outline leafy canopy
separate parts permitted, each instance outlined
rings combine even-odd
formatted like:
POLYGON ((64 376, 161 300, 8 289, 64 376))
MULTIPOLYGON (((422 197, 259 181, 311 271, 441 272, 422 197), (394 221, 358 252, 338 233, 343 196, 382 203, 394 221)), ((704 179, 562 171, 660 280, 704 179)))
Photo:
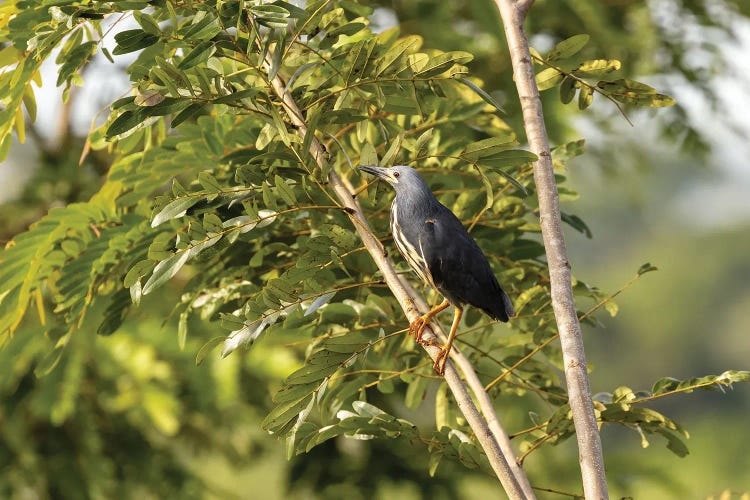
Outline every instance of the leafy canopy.
MULTIPOLYGON (((40 64, 58 48, 58 82, 67 91, 81 82, 80 70, 99 52, 110 60, 124 54, 137 54, 126 69, 133 93, 112 103, 106 123, 92 128, 84 153, 108 149, 113 158, 105 182, 90 200, 57 208, 13 239, 0 255, 0 331, 8 342, 33 307, 55 347, 35 369, 38 375, 53 372, 86 321, 96 321, 99 335, 115 334, 132 308, 157 296, 167 281, 181 281, 181 300, 173 307, 179 346, 189 345, 191 318, 200 317, 224 332, 195 351, 198 364, 219 346, 224 357, 261 339, 294 345, 300 363, 278 389, 262 427, 286 439, 288 456, 302 453, 338 435, 405 439, 429 449, 433 474, 443 458, 455 459, 471 468, 487 468, 487 462, 445 386, 432 375, 429 360, 403 334, 406 322, 327 181, 332 168, 355 186, 364 184, 353 164, 417 165, 438 197, 467 223, 512 297, 518 314, 508 331, 475 312, 468 313, 459 343, 486 375, 492 397, 535 395, 551 410, 519 435, 524 453, 564 440, 574 432, 559 374, 562 369, 539 230, 530 164, 536 156, 520 147, 515 131, 500 117, 497 98, 469 73, 470 53, 424 48, 421 36, 400 36, 397 27, 377 34, 368 29, 372 9, 351 0, 307 2, 304 9, 283 1, 156 2, 124 1, 82 3, 26 0, 5 7, 0 22, 0 39, 9 42, 0 53, 0 100, 0 153, 7 154, 13 129, 23 141, 25 119, 33 120, 40 64), (435 428, 420 428, 369 403, 375 391, 386 396, 405 385, 405 406, 418 408, 431 384, 436 384, 435 428), (327 156, 320 162, 309 153, 313 141, 323 142, 327 156), (113 32, 116 48, 110 54, 101 43, 113 32), (290 95, 302 116, 281 101, 290 95), (297 119, 306 124, 306 134, 294 124, 297 119)), ((578 57, 588 38, 581 34, 559 42, 547 55, 536 54, 540 89, 558 89, 562 103, 570 102, 578 91, 578 107, 588 108, 596 92, 623 105, 667 106, 673 101, 645 84, 617 77, 620 61, 578 57)), ((597 399, 601 421, 625 424, 641 432, 663 434, 672 450, 683 456, 685 432, 670 419, 638 403, 680 390, 722 386, 747 378, 747 374, 731 372, 697 382, 660 381, 648 395, 621 388, 597 399)), ((386 228, 390 191, 376 184, 364 187, 358 197, 381 240, 394 254, 386 228)), ((583 152, 583 140, 559 145, 553 152, 562 197, 575 198, 575 192, 565 186, 565 163, 583 152)), ((596 289, 578 281, 574 291, 592 306, 583 319, 604 305, 614 316, 617 306, 596 289)), ((584 220, 566 213, 563 221, 590 236, 584 220)))

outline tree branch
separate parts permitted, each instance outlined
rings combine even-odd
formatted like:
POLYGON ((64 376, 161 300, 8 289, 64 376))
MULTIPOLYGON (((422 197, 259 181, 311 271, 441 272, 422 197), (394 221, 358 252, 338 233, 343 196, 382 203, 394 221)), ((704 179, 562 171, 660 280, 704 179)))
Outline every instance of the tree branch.
MULTIPOLYGON (((446 363, 445 379, 455 398, 458 406, 475 434, 503 488, 511 499, 524 499, 529 498, 520 487, 510 463, 515 463, 515 456, 506 457, 485 420, 481 416, 471 397, 467 388, 452 363, 446 363)), ((347 208, 355 228, 395 297, 401 306, 409 321, 416 319, 419 314, 415 299, 404 286, 390 261, 383 252, 381 244, 374 235, 360 207, 346 183, 332 167, 329 172, 329 183, 342 205, 347 208)), ((277 75, 271 82, 275 92, 282 102, 284 109, 302 138, 307 134, 307 126, 303 119, 303 115, 296 103, 288 92, 282 79, 277 75)), ((321 167, 326 163, 325 150, 319 141, 314 136, 310 145, 310 153, 321 167)), ((433 360, 441 350, 435 346, 423 346, 433 360)), ((428 328, 425 332, 429 335, 434 333, 428 328)))
MULTIPOLYGON (((451 353, 452 359, 462 372, 467 384, 474 394, 478 402, 485 419, 498 445, 507 459, 519 485, 528 499, 536 498, 535 494, 523 469, 515 454, 509 436, 500 423, 491 400, 471 363, 461 350, 455 346, 451 353)), ((413 289, 407 281, 405 284, 410 296, 414 298, 421 315, 430 309, 423 299, 413 289)), ((447 337, 439 324, 432 325, 434 333, 436 333, 444 343, 447 337)))
POLYGON ((608 499, 608 494, 601 445, 586 368, 586 361, 580 325, 576 311, 572 289, 570 269, 562 227, 557 187, 555 181, 549 142, 544 121, 543 113, 524 24, 526 13, 532 2, 525 0, 495 0, 501 15, 507 40, 523 115, 527 137, 531 150, 539 157, 534 166, 534 178, 538 194, 541 227, 550 276, 552 303, 560 335, 569 400, 576 431, 585 498, 590 499, 608 499))

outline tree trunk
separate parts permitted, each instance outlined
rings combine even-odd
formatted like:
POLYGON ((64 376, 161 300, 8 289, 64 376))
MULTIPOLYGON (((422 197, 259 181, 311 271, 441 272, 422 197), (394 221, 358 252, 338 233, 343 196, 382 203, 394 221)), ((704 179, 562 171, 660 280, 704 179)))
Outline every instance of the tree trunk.
POLYGON ((534 166, 534 179, 539 202, 541 227, 550 276, 552 304, 560 335, 569 400, 576 432, 585 499, 607 499, 608 495, 601 444, 592 401, 581 329, 574 302, 570 269, 562 227, 558 193, 555 180, 549 142, 544 121, 543 112, 527 38, 523 24, 533 0, 495 0, 501 15, 508 44, 527 137, 531 150, 539 157, 534 166))

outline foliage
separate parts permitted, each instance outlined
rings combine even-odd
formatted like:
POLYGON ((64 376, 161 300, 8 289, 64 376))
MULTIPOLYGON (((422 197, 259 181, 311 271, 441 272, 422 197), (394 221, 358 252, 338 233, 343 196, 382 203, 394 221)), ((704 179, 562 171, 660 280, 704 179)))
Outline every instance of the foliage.
MULTIPOLYGON (((355 184, 362 184, 351 164, 417 164, 437 196, 469 225, 513 297, 518 316, 509 332, 470 310, 460 340, 476 364, 491 364, 491 396, 538 396, 550 413, 544 425, 534 421, 522 449, 532 451, 545 442, 556 444, 571 435, 559 350, 539 232, 530 163, 536 156, 521 148, 515 131, 498 113, 498 102, 468 70, 471 53, 422 48, 423 38, 391 29, 377 34, 368 29, 372 8, 350 1, 313 1, 300 8, 280 0, 269 4, 236 0, 213 3, 123 1, 84 3, 24 0, 7 9, 0 19, 0 38, 10 43, 2 49, 0 153, 8 154, 13 126, 22 141, 25 127, 22 105, 33 122, 39 65, 59 47, 57 83, 67 89, 81 82, 81 69, 99 51, 108 59, 125 54, 138 54, 127 67, 133 94, 113 102, 108 121, 90 133, 83 155, 108 149, 114 157, 103 185, 91 199, 57 208, 14 238, 0 255, 0 329, 10 347, 32 341, 15 333, 35 313, 50 344, 43 360, 37 343, 29 357, 37 375, 68 373, 98 383, 71 354, 73 344, 99 345, 85 335, 93 323, 99 335, 113 335, 140 303, 154 304, 170 280, 185 284, 171 314, 178 318, 177 342, 201 362, 222 344, 222 357, 270 337, 287 339, 298 364, 276 392, 262 427, 286 439, 288 456, 306 452, 336 436, 400 439, 428 448, 432 475, 444 457, 474 468, 486 468, 486 460, 442 381, 436 380, 423 353, 403 336, 405 321, 327 183, 332 168, 355 184), (435 428, 426 431, 371 404, 367 399, 404 392, 405 407, 420 407, 428 390, 436 390, 435 428), (197 348, 192 341, 196 317, 225 332, 197 348), (301 107, 307 134, 296 128, 274 82, 301 107), (101 40, 131 15, 138 27, 117 30, 111 55, 101 40), (313 139, 325 142, 327 160, 319 165, 308 152, 313 139)), ((580 108, 589 106, 593 90, 622 103, 659 107, 672 101, 645 84, 622 78, 589 82, 621 67, 612 59, 575 59, 585 39, 565 39, 541 60, 540 82, 559 83, 563 103, 578 89, 580 108)), ((628 398, 632 391, 620 389, 601 399, 601 419, 665 435, 672 450, 682 454, 679 425, 628 398)), ((393 253, 387 234, 388 191, 371 184, 358 197, 379 236, 393 253)), ((48 411, 57 425, 89 417, 72 392, 54 397, 48 411)), ((563 199, 577 196, 565 183, 564 164, 584 150, 582 140, 560 144, 553 153, 563 199)), ((605 305, 613 316, 617 306, 595 288, 578 280, 574 291, 592 306, 582 317, 594 324, 593 312, 605 305)), ((169 437, 175 418, 160 410, 156 428, 169 437)), ((715 386, 746 378, 746 373, 734 373, 705 380, 715 386)), ((564 213, 565 223, 590 236, 584 220, 564 213)))
POLYGON ((251 371, 237 359, 214 363, 211 370, 196 370, 192 353, 199 345, 197 340, 188 342, 186 351, 177 350, 173 337, 153 334, 159 330, 159 318, 142 320, 139 329, 133 321, 124 327, 121 335, 96 340, 93 325, 87 325, 73 337, 52 376, 34 377, 34 368, 46 351, 52 348, 52 342, 34 331, 32 323, 0 352, 0 361, 5 368, 0 386, 4 399, 0 412, 3 423, 3 442, 0 455, 7 466, 0 478, 0 490, 7 499, 21 496, 75 498, 130 496, 136 491, 169 497, 202 498, 205 491, 222 491, 221 484, 196 472, 183 458, 186 450, 193 450, 198 458, 218 454, 234 457, 236 465, 261 459, 268 451, 260 430, 246 423, 247 417, 255 412, 253 400, 239 386, 241 378, 262 383, 257 370, 251 371))
MULTIPOLYGON (((742 0, 719 0, 712 2, 697 0, 646 2, 602 2, 598 0, 536 0, 528 21, 527 30, 535 47, 546 50, 561 41, 584 34, 591 38, 581 54, 587 60, 616 60, 621 62, 620 77, 613 78, 635 79, 654 74, 661 86, 689 87, 710 103, 716 104, 719 93, 713 78, 730 56, 724 49, 739 38, 738 21, 747 19, 750 14, 750 4, 742 0), (695 32, 702 32, 700 37, 690 36, 695 32)), ((437 3, 424 0, 408 2, 378 2, 381 6, 394 10, 406 34, 417 34, 428 38, 435 47, 448 50, 460 47, 476 56, 472 70, 485 81, 486 85, 509 112, 512 123, 518 123, 519 102, 514 98, 514 83, 507 76, 510 70, 510 60, 500 19, 494 0, 459 0, 447 3, 437 3)), ((691 123, 685 103, 679 103, 658 115, 660 136, 676 141, 688 151, 705 153, 709 148, 709 136, 699 123, 691 123)), ((553 140, 562 141, 571 133, 570 110, 559 111, 555 92, 543 93, 548 129, 553 140)), ((598 126, 610 131, 614 106, 604 105, 587 117, 596 120, 598 126)), ((609 161, 609 151, 602 151, 600 161, 609 161)), ((718 113, 717 120, 727 119, 718 113)))

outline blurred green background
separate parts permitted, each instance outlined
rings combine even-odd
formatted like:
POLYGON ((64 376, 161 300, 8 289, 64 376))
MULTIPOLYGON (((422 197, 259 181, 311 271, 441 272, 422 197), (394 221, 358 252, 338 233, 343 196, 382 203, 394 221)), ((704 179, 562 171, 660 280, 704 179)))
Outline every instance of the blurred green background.
MULTIPOLYGON (((540 0, 535 4, 529 25, 533 45, 541 51, 573 33, 590 33, 589 55, 621 59, 628 74, 646 80, 675 97, 680 105, 667 110, 631 112, 632 128, 611 104, 602 100, 585 113, 559 103, 554 91, 543 94, 551 137, 555 143, 586 137, 588 153, 572 163, 568 176, 581 197, 565 196, 565 210, 584 218, 594 234, 592 240, 572 230, 567 235, 574 275, 611 293, 630 280, 642 263, 651 262, 660 270, 644 276, 618 298, 619 314, 584 332, 594 391, 610 391, 618 385, 647 390, 659 376, 690 377, 750 367, 750 170, 746 164, 750 154, 750 80, 747 70, 750 36, 747 2, 540 0)), ((194 364, 196 351, 219 330, 214 324, 196 321, 184 352, 177 348, 176 319, 169 314, 181 291, 178 282, 143 304, 114 336, 78 335, 62 362, 48 377, 36 378, 33 373, 51 347, 37 334, 34 314, 0 353, 0 495, 4 498, 101 498, 113 490, 125 498, 482 498, 499 492, 494 479, 453 464, 441 464, 435 478, 427 476, 427 454, 404 443, 335 439, 292 461, 284 459, 284 446, 258 427, 282 378, 298 367, 280 339, 266 338, 245 354, 194 364)), ((705 498, 725 490, 750 492, 750 387, 741 384, 725 394, 703 392, 660 400, 655 406, 691 431, 690 456, 679 460, 656 437, 645 450, 637 433, 605 427, 602 436, 613 497, 658 498, 705 498)), ((94 115, 126 89, 126 78, 104 60, 94 60, 84 75, 85 84, 64 107, 53 86, 55 66, 46 67, 38 121, 25 145, 16 144, 0 170, 0 240, 7 241, 52 207, 90 197, 106 172, 109 158, 92 154, 82 167, 77 165, 84 138, 94 115)), ((400 22, 403 33, 421 33, 427 46, 476 53, 471 69, 507 108, 511 124, 521 129, 504 40, 492 2, 472 0, 446 3, 432 1, 382 2, 372 19, 382 29, 400 22)), ((579 484, 575 445, 572 441, 533 453, 526 462, 534 485, 576 492, 579 484)), ((500 405, 500 416, 511 433, 524 427, 526 409, 500 405)), ((413 415, 402 409, 413 422, 433 425, 432 405, 429 397, 413 415)), ((553 493, 539 492, 540 498, 563 498, 553 493)))

